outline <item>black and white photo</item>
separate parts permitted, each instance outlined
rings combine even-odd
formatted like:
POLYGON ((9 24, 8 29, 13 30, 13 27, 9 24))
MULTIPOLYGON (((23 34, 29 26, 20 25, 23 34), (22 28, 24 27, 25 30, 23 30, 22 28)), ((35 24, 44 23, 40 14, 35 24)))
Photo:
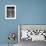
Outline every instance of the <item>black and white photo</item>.
POLYGON ((5 19, 16 19, 16 5, 6 5, 5 8, 5 19))

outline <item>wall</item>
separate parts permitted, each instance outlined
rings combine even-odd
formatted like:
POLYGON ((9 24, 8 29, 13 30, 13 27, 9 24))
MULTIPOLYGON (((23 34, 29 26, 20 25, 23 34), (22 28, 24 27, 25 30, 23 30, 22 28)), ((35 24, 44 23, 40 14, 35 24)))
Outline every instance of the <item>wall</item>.
MULTIPOLYGON (((8 37, 9 32, 13 31, 14 33, 14 31, 17 32, 18 31, 17 28, 17 24, 46 24, 46 0, 0 0, 0 44, 7 44, 8 42, 7 35, 8 37), (5 5, 7 5, 8 4, 13 4, 11 5, 15 4, 16 6, 16 20, 5 20, 5 5)), ((16 42, 17 44, 17 39, 16 42)))

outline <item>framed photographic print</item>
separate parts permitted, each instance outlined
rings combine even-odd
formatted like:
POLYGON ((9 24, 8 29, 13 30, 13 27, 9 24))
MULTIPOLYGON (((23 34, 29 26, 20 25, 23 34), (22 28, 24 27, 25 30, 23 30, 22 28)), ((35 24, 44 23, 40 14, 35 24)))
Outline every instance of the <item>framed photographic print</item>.
POLYGON ((16 5, 6 5, 5 8, 5 19, 16 19, 16 5))

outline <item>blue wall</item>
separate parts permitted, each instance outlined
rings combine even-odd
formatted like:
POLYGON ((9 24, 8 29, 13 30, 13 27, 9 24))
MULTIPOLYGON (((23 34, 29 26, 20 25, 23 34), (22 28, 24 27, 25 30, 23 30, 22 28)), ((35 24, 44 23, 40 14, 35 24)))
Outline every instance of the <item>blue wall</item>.
MULTIPOLYGON (((0 45, 2 43, 6 43, 7 44, 8 43, 8 39, 7 39, 9 32, 14 32, 15 30, 16 34, 18 30, 17 29, 17 24, 46 24, 46 0, 0 0, 0 45), (6 4, 14 5, 15 3, 16 7, 16 20, 5 20, 5 5, 8 5, 6 4)), ((16 42, 17 44, 17 39, 16 42)))

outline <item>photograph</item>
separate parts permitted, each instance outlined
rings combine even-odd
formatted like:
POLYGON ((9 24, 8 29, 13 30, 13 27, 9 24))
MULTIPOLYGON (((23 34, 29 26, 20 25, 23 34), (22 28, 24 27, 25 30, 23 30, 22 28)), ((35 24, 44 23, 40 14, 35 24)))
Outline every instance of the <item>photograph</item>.
POLYGON ((6 5, 5 8, 5 19, 16 19, 16 5, 6 5))

